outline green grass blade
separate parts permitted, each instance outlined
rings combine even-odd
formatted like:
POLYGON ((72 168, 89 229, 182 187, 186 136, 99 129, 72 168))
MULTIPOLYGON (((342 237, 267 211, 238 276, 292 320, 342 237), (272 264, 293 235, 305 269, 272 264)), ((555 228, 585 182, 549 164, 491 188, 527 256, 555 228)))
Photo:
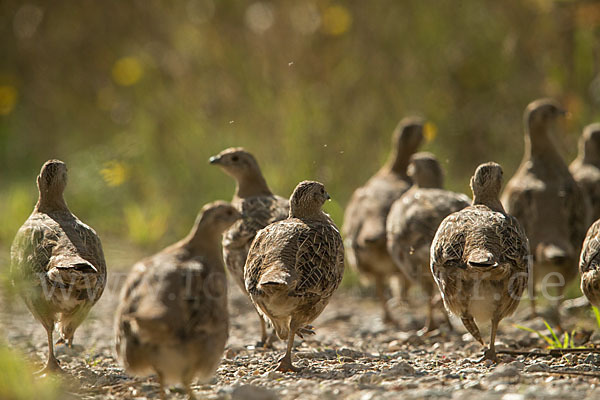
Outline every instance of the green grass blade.
POLYGON ((600 312, 597 307, 593 306, 592 305, 592 309, 594 313, 596 320, 597 324, 600 330, 600 312))
POLYGON ((565 348, 569 348, 569 342, 570 336, 568 332, 565 332, 563 345, 562 348, 567 349, 565 348))
POLYGON ((537 334, 538 336, 547 342, 550 346, 554 346, 556 344, 549 337, 536 330, 521 325, 515 324, 513 326, 519 329, 533 333, 537 334))
POLYGON ((554 331, 549 324, 545 321, 544 322, 544 323, 547 328, 551 333, 554 343, 553 343, 555 347, 562 348, 562 343, 558 338, 554 331))

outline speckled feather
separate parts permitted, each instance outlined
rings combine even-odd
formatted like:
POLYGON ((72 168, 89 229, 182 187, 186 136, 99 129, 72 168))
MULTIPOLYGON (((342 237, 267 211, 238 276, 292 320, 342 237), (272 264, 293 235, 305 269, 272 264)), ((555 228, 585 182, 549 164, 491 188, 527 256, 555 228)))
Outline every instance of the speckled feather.
POLYGON ((588 230, 583 246, 580 258, 579 269, 581 276, 581 290, 592 304, 597 307, 600 307, 600 220, 597 220, 588 230))
POLYGON ((192 230, 187 237, 156 254, 139 262, 134 266, 121 291, 120 301, 116 312, 115 323, 116 353, 120 362, 129 372, 137 375, 158 374, 162 383, 183 383, 187 388, 194 377, 206 380, 212 376, 220 361, 228 336, 227 283, 220 245, 222 232, 241 218, 241 214, 229 203, 218 201, 204 206, 192 230))
POLYGON ((471 297, 478 294, 484 297, 498 294, 498 298, 490 299, 493 306, 492 315, 501 319, 511 314, 517 307, 528 280, 528 261, 529 249, 527 237, 519 223, 514 217, 492 210, 483 204, 468 207, 445 218, 437 231, 431 247, 431 270, 442 295, 446 307, 449 311, 462 318, 473 318, 472 301, 471 297), (467 268, 471 256, 480 251, 490 252, 497 266, 484 269, 480 272, 472 268, 467 268))
MULTIPOLYGON (((33 315, 48 329, 52 329, 55 322, 63 340, 72 340, 75 330, 81 323, 91 308, 101 296, 106 284, 106 266, 101 242, 95 231, 70 212, 62 198, 62 190, 56 192, 56 201, 61 207, 45 207, 46 203, 39 201, 33 212, 17 233, 11 247, 11 274, 14 284, 33 315)), ((49 185, 52 179, 57 178, 52 174, 64 171, 64 177, 66 185, 66 166, 60 161, 50 160, 42 169, 44 178, 49 185)))
POLYGON ((298 327, 302 327, 316 318, 322 311, 342 280, 344 268, 343 244, 339 231, 328 216, 320 210, 324 197, 314 200, 315 196, 326 196, 323 186, 316 182, 305 181, 299 184, 292 195, 290 202, 299 206, 292 206, 289 219, 274 223, 259 231, 250 249, 245 269, 245 282, 246 288, 258 311, 270 320, 280 338, 288 338, 291 320, 298 327), (306 199, 307 209, 299 199, 306 199))
POLYGON ((287 218, 289 211, 289 203, 287 199, 274 195, 269 196, 256 196, 234 200, 233 203, 241 212, 243 217, 224 233, 223 240, 223 254, 224 260, 229 272, 234 278, 241 289, 245 291, 244 274, 244 267, 250 246, 257 232, 261 229, 274 222, 287 218))
POLYGON ((413 187, 394 203, 387 220, 387 237, 388 249, 397 264, 414 283, 419 283, 424 276, 431 278, 431 274, 429 268, 430 248, 437 229, 445 217, 470 205, 471 199, 464 195, 437 188, 421 188, 413 187))

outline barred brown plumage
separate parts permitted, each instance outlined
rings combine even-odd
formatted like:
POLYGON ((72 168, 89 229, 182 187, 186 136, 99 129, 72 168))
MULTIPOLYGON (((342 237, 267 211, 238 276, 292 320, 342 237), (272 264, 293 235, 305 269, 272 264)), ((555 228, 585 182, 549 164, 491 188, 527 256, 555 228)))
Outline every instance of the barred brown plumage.
POLYGON ((475 321, 491 320, 492 324, 490 346, 485 352, 484 359, 497 360, 494 342, 499 321, 514 312, 527 285, 529 273, 528 267, 529 251, 528 239, 518 220, 505 212, 498 198, 502 182, 502 169, 496 162, 479 165, 471 181, 471 187, 473 191, 473 205, 446 217, 439 226, 431 246, 431 271, 442 295, 447 310, 460 317, 465 327, 478 342, 484 344, 475 321))
POLYGON ((393 202, 399 198, 410 186, 411 182, 406 172, 410 157, 419 147, 423 139, 423 120, 415 117, 408 117, 400 121, 393 134, 392 141, 392 150, 387 163, 361 187, 354 192, 347 205, 344 216, 343 232, 348 261, 351 267, 357 269, 359 273, 375 281, 377 295, 382 304, 385 322, 395 323, 387 305, 387 299, 385 293, 387 282, 391 276, 396 278, 403 287, 404 295, 408 291, 409 282, 402 272, 393 262, 388 253, 386 245, 386 219, 393 202))
POLYGON ((469 206, 471 201, 467 196, 442 189, 443 185, 443 173, 441 167, 433 154, 427 153, 417 153, 412 156, 408 169, 408 173, 413 182, 413 186, 397 200, 393 204, 387 219, 386 227, 387 231, 387 245, 389 253, 396 264, 413 283, 422 286, 429 298, 427 319, 423 332, 429 332, 435 328, 433 316, 435 284, 431 272, 429 264, 431 243, 438 227, 443 219, 450 214, 469 206))
POLYGON ((600 307, 600 222, 600 218, 589 228, 583 245, 579 263, 579 269, 581 276, 581 290, 590 302, 596 307, 600 307))
POLYGON ((43 373, 61 369, 54 355, 53 332, 55 325, 62 337, 58 340, 71 348, 75 331, 85 318, 93 305, 98 301, 104 290, 106 283, 106 267, 101 242, 96 232, 71 213, 63 197, 63 193, 67 183, 67 167, 61 160, 49 160, 42 167, 37 179, 39 199, 32 213, 16 234, 11 249, 11 273, 14 285, 27 306, 37 320, 42 323, 47 333, 49 355, 43 373))
MULTIPOLYGON (((236 190, 231 203, 242 213, 242 219, 233 224, 223 235, 223 255, 225 264, 230 274, 245 294, 246 292, 244 281, 244 267, 250 246, 257 232, 269 224, 286 218, 289 213, 289 204, 287 199, 273 194, 266 183, 259 166, 254 156, 242 148, 229 148, 210 158, 210 163, 219 166, 236 180, 236 190)), ((258 346, 271 347, 271 343, 275 338, 274 333, 268 337, 264 319, 259 315, 261 330, 261 339, 258 346)))
POLYGON ((295 189, 290 199, 290 214, 287 219, 273 223, 258 232, 249 251, 244 273, 246 288, 258 312, 268 318, 280 338, 288 341, 287 351, 277 367, 282 371, 298 371, 291 363, 292 346, 295 335, 314 333, 309 325, 323 310, 342 279, 344 269, 343 246, 339 231, 329 216, 320 209, 329 196, 321 183, 310 181, 302 181, 295 189))
POLYGON ((189 384, 195 376, 207 381, 212 376, 221 359, 228 336, 229 326, 226 279, 220 246, 222 232, 242 216, 230 203, 218 201, 204 205, 189 235, 155 255, 138 262, 133 268, 122 289, 115 320, 115 342, 118 359, 128 372, 138 375, 157 374, 163 395, 165 383, 174 382, 183 383, 190 398, 194 396, 189 384))

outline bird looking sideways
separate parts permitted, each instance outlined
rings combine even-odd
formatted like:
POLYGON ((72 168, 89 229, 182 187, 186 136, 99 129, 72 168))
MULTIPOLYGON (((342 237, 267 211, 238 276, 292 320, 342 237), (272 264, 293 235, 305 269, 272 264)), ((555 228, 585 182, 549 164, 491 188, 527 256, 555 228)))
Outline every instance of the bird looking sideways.
POLYGON ((321 183, 313 181, 303 181, 298 184, 290 198, 290 213, 287 219, 273 223, 258 232, 249 251, 244 272, 246 288, 258 312, 270 321, 280 339, 288 341, 285 355, 280 359, 277 371, 300 371, 292 363, 291 354, 295 335, 314 334, 313 328, 309 324, 322 312, 342 280, 344 268, 343 244, 339 231, 329 216, 320 209, 330 197, 321 183))
POLYGON ((570 164, 569 169, 573 176, 576 182, 580 185, 588 199, 591 207, 591 220, 594 221, 600 219, 600 123, 594 123, 585 127, 579 142, 579 153, 576 159, 570 164))
MULTIPOLYGON (((557 290, 555 297, 556 303, 550 310, 553 321, 561 329, 559 313, 559 307, 565 288, 577 275, 577 260, 589 223, 589 205, 582 190, 572 177, 568 168, 552 140, 552 133, 558 129, 558 120, 567 113, 555 101, 548 99, 541 99, 528 104, 524 114, 525 136, 525 148, 523 160, 517 171, 507 184, 501 199, 507 212, 517 218, 522 225, 529 239, 532 252, 534 265, 532 278, 536 284, 552 284, 557 290)), ((536 316, 535 303, 535 296, 531 296, 532 314, 536 316)))
POLYGON ((527 285, 529 273, 528 266, 529 247, 527 238, 517 219, 507 214, 499 200, 503 172, 499 164, 491 162, 479 166, 470 182, 473 195, 472 205, 445 218, 439 226, 431 246, 431 271, 442 295, 445 307, 461 319, 465 327, 477 341, 484 345, 476 322, 491 320, 491 335, 489 348, 485 350, 483 359, 497 360, 495 349, 495 337, 500 320, 514 312, 527 285))
MULTIPOLYGON (((386 224, 387 234, 387 244, 390 255, 396 264, 413 283, 423 287, 428 297, 428 304, 427 321, 421 333, 431 332, 436 326, 433 317, 435 287, 429 264, 431 243, 441 222, 445 217, 470 205, 471 201, 466 195, 443 190, 443 172, 439 163, 433 154, 423 152, 414 154, 408 167, 408 174, 414 185, 398 199, 394 203, 389 213, 386 224)), ((447 314, 445 314, 449 326, 451 327, 447 314)))
POLYGON ((409 189, 411 182, 406 170, 412 155, 420 146, 423 140, 423 120, 414 116, 402 119, 393 133, 392 142, 392 150, 386 164, 361 187, 354 192, 345 210, 343 230, 348 262, 353 267, 361 274, 374 280, 377 296, 381 303, 384 313, 384 322, 396 324, 396 320, 392 316, 387 303, 386 289, 389 278, 395 278, 403 290, 405 296, 410 284, 409 280, 395 264, 387 251, 386 228, 386 220, 393 202, 409 189))
POLYGON ((161 388, 161 397, 165 396, 164 383, 184 383, 189 399, 195 398, 189 383, 196 376, 205 381, 212 377, 221 359, 228 336, 229 320, 227 301, 227 286, 220 245, 222 232, 242 217, 235 207, 223 201, 217 201, 203 206, 191 231, 185 238, 154 255, 139 262, 134 266, 121 291, 120 302, 116 312, 115 325, 116 350, 119 361, 128 372, 138 375, 157 374, 161 388))
POLYGON ((39 197, 32 213, 18 231, 11 246, 11 273, 13 284, 33 315, 43 326, 47 332, 48 348, 48 359, 45 367, 39 372, 61 371, 59 363, 54 354, 53 333, 55 326, 61 336, 58 342, 72 347, 75 331, 85 318, 93 305, 100 299, 106 284, 106 266, 101 243, 97 233, 71 213, 63 197, 63 193, 67 184, 67 168, 64 162, 57 160, 49 160, 42 166, 37 182, 39 197))
MULTIPOLYGON (((258 231, 273 222, 287 218, 289 211, 289 203, 287 199, 273 194, 269 188, 257 162, 254 156, 242 148, 228 148, 209 160, 212 165, 217 165, 236 180, 236 189, 231 203, 242 213, 242 218, 234 224, 223 234, 223 256, 225 264, 230 274, 243 292, 247 295, 244 280, 244 267, 249 249, 253 239, 258 231)), ((267 335, 265 322, 259 313, 261 332, 261 339, 258 343, 258 347, 272 347, 272 341, 276 339, 274 333, 267 335)))

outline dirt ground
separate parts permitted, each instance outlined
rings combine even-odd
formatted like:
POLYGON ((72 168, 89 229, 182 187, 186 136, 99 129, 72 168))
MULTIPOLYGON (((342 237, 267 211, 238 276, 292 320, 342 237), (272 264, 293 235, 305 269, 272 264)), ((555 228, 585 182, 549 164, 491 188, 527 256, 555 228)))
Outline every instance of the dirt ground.
MULTIPOLYGON (((426 337, 419 336, 416 332, 424 323, 425 315, 424 301, 417 292, 413 294, 411 307, 394 306, 401 327, 397 328, 383 325, 379 307, 369 294, 356 289, 339 290, 325 311, 314 323, 317 335, 296 342, 293 362, 304 369, 299 373, 281 373, 272 371, 284 349, 283 342, 276 343, 277 350, 260 350, 253 347, 259 335, 257 318, 249 301, 234 285, 230 285, 230 303, 231 321, 230 338, 221 364, 214 379, 209 383, 192 385, 199 399, 352 399, 363 400, 387 398, 484 398, 509 400, 550 398, 563 399, 600 398, 600 354, 588 353, 541 357, 501 354, 501 364, 475 362, 483 350, 463 328, 458 320, 454 320, 455 333, 443 328, 426 337)), ((65 384, 68 397, 84 399, 153 399, 159 397, 156 378, 132 378, 118 365, 113 354, 113 316, 124 274, 111 271, 108 286, 99 302, 77 332, 73 349, 57 348, 58 358, 66 373, 65 384)), ((19 300, 10 305, 0 304, 0 321, 5 341, 40 368, 47 355, 45 332, 19 300)), ((496 348, 518 350, 545 349, 544 342, 533 334, 513 327, 515 322, 540 330, 545 330, 542 319, 525 320, 521 317, 527 313, 527 304, 523 304, 514 318, 502 321, 496 348)), ((567 312, 567 328, 585 326, 593 329, 595 323, 588 307, 567 312)), ((182 399, 186 396, 180 387, 172 387, 169 398, 182 399)), ((594 332, 586 343, 600 343, 600 335, 594 332)))

